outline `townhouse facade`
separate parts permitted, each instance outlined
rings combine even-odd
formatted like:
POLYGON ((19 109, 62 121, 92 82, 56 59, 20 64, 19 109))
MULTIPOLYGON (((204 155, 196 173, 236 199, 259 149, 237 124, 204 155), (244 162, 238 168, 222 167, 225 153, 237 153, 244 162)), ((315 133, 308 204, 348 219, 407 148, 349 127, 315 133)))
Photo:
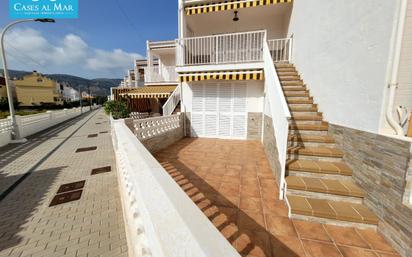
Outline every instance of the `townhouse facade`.
POLYGON ((174 86, 173 90, 158 91, 167 101, 162 101, 163 115, 167 116, 178 111, 183 113, 185 136, 192 137, 260 141, 264 148, 274 176, 280 189, 278 197, 287 203, 290 218, 344 226, 377 229, 404 256, 412 256, 412 146, 411 117, 412 103, 412 2, 407 0, 377 2, 369 0, 360 3, 355 1, 253 0, 218 1, 196 0, 178 0, 179 36, 175 41, 147 42, 147 67, 145 71, 145 92, 129 90, 119 92, 119 97, 147 99, 157 85, 174 86))

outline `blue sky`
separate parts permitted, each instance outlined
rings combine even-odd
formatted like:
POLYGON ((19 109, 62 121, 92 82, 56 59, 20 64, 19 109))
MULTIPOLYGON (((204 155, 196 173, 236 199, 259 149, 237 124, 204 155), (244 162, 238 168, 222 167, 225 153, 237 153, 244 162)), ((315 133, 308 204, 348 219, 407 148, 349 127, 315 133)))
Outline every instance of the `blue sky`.
MULTIPOLYGON (((101 77, 120 78, 125 75, 125 69, 133 67, 132 59, 146 54, 146 40, 169 40, 177 37, 177 0, 79 0, 79 19, 58 19, 56 24, 42 24, 30 23, 18 25, 6 36, 9 64, 10 68, 24 70, 38 70, 44 73, 63 73, 91 78, 101 77)), ((9 18, 8 8, 9 0, 3 0, 0 4, 0 28, 13 20, 9 18)))

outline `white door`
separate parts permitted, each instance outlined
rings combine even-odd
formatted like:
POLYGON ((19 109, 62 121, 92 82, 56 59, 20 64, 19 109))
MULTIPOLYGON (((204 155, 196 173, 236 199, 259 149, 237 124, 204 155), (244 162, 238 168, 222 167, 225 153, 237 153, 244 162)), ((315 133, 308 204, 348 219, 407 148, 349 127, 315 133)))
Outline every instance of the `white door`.
POLYGON ((193 94, 191 119, 192 121, 192 137, 222 138, 227 139, 246 139, 247 133, 247 113, 246 109, 247 97, 247 88, 245 83, 204 83, 191 86, 193 94))

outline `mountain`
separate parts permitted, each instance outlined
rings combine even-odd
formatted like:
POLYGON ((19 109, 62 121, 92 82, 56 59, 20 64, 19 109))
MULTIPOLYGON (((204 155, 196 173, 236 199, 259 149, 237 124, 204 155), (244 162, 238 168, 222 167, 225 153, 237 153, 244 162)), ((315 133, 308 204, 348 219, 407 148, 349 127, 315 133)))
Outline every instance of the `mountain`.
MULTIPOLYGON (((87 92, 89 86, 91 91, 92 95, 106 96, 110 94, 110 87, 117 87, 120 83, 121 79, 110 79, 104 78, 88 79, 80 77, 64 74, 44 74, 44 76, 48 77, 60 83, 67 83, 77 90, 81 85, 82 90, 87 92)), ((31 74, 31 72, 15 70, 9 70, 10 78, 16 78, 21 79, 25 75, 31 74)), ((0 69, 0 73, 4 73, 2 69, 0 69)))

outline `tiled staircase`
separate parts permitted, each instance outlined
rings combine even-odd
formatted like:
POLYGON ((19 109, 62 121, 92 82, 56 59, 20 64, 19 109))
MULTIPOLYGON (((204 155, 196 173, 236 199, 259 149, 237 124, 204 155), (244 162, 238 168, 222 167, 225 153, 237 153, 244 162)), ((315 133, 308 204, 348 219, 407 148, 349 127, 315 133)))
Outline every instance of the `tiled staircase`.
POLYGON ((277 72, 292 116, 288 141, 288 149, 287 176, 286 180, 288 186, 287 197, 291 207, 292 217, 311 220, 349 225, 360 224, 376 225, 378 221, 377 217, 362 204, 365 192, 354 183, 351 177, 352 171, 342 159, 344 154, 336 145, 333 137, 328 135, 328 123, 324 121, 323 117, 305 85, 295 68, 291 63, 276 64, 277 72))

